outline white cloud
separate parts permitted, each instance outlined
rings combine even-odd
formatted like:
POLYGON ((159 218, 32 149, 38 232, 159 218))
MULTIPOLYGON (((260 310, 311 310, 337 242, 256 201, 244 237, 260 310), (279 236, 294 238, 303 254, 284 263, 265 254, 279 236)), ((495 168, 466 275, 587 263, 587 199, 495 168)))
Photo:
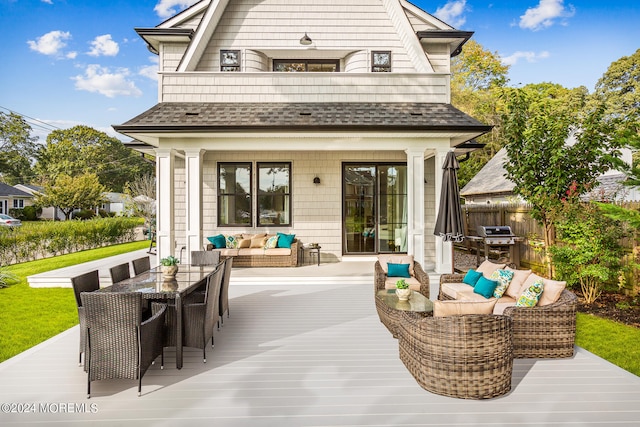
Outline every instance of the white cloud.
POLYGON ((91 43, 92 49, 88 53, 88 55, 93 56, 114 56, 118 54, 119 50, 119 46, 117 42, 113 41, 110 33, 105 35, 97 36, 91 43))
POLYGON ((462 15, 467 11, 466 0, 451 0, 443 6, 437 9, 434 15, 439 19, 448 24, 456 28, 462 27, 466 21, 466 17, 462 15))
POLYGON ((145 77, 150 79, 156 81, 158 80, 158 76, 159 66, 158 67, 159 60, 157 56, 154 56, 149 58, 152 63, 152 65, 145 66, 141 68, 138 74, 145 77))
POLYGON ((575 10, 572 5, 564 6, 564 0, 540 0, 540 1, 537 7, 527 9, 524 15, 520 16, 520 21, 519 26, 524 29, 529 29, 535 31, 552 26, 557 19, 570 17, 575 14, 575 10))
POLYGON ((96 92, 101 94, 110 98, 117 96, 139 96, 143 93, 135 86, 135 83, 127 79, 130 73, 127 69, 119 69, 114 72, 110 72, 108 68, 102 67, 96 64, 89 64, 85 70, 85 74, 76 76, 72 78, 75 82, 76 89, 91 92, 96 92))
POLYGON ((192 5, 198 2, 200 0, 159 0, 154 9, 159 17, 163 18, 168 18, 183 10, 192 5))
POLYGON ((547 59, 550 55, 548 51, 544 51, 537 53, 529 51, 518 51, 509 56, 502 57, 502 64, 510 66, 514 65, 521 59, 523 59, 530 63, 534 63, 541 59, 547 59))
POLYGON ((51 4, 53 4, 53 1, 51 0, 40 0, 44 3, 51 4))
POLYGON ((30 40, 27 42, 31 50, 33 50, 44 55, 57 56, 61 54, 61 52, 68 44, 64 41, 71 39, 71 33, 56 30, 45 34, 38 38, 34 41, 30 40))

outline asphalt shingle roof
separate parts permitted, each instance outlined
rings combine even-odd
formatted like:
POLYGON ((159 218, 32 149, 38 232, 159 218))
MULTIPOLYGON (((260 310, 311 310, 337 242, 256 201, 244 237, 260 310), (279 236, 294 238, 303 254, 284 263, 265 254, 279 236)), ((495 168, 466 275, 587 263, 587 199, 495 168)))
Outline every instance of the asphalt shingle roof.
POLYGON ((7 196, 30 197, 34 197, 30 194, 25 192, 14 187, 4 183, 0 183, 0 196, 7 196))
POLYGON ((492 128, 476 120, 448 104, 426 103, 208 103, 187 102, 183 103, 160 103, 134 118, 121 125, 115 125, 114 129, 119 132, 144 131, 221 131, 246 130, 361 130, 365 129, 398 130, 415 130, 488 131, 492 128))

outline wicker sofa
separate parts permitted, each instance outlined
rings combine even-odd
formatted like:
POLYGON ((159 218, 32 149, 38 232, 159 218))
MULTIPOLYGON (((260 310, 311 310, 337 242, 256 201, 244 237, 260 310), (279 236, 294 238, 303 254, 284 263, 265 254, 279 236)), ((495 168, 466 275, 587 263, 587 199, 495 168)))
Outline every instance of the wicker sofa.
POLYGON ((268 248, 265 246, 268 239, 275 235, 259 234, 245 234, 233 235, 237 243, 237 247, 231 247, 217 248, 211 243, 207 244, 206 249, 220 252, 221 258, 226 258, 233 257, 233 267, 294 267, 298 265, 298 240, 294 238, 289 248, 278 247, 272 248, 268 248))
POLYGON ((411 266, 409 269, 410 277, 405 279, 411 289, 419 292, 427 298, 430 298, 430 284, 428 276, 422 267, 418 262, 414 262, 412 255, 380 255, 374 266, 374 295, 378 290, 391 289, 395 289, 395 284, 401 277, 388 277, 388 263, 394 263, 398 264, 407 263, 411 266))
MULTIPOLYGON (((564 358, 573 356, 575 340, 577 298, 573 293, 565 289, 561 282, 544 279, 549 286, 550 294, 552 288, 557 297, 543 299, 544 291, 537 306, 529 307, 517 307, 515 295, 520 293, 535 279, 540 277, 528 270, 514 270, 519 277, 520 281, 509 287, 506 294, 495 302, 493 313, 497 315, 503 314, 513 319, 513 341, 515 358, 564 358)), ((440 277, 440 287, 438 300, 443 301, 451 300, 466 301, 487 300, 482 296, 474 293, 472 287, 463 283, 464 274, 445 274, 440 277)), ((488 266, 486 260, 484 264, 487 268, 502 269, 505 265, 498 265, 488 266)))

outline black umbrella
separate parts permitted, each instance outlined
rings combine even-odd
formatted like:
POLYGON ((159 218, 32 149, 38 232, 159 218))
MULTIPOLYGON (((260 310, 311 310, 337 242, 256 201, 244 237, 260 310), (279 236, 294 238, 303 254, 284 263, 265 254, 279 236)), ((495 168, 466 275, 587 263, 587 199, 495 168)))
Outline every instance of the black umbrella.
POLYGON ((434 234, 443 238, 443 241, 460 242, 464 240, 464 233, 457 175, 459 164, 455 156, 453 151, 448 152, 443 165, 443 176, 441 194, 439 209, 435 226, 434 234))

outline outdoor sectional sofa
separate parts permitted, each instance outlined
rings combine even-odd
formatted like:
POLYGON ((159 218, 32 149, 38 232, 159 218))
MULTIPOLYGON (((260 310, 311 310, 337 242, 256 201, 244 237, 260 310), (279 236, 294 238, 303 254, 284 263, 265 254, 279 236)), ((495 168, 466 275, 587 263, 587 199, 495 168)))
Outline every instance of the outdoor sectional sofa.
POLYGON ((208 238, 210 242, 206 248, 208 250, 219 251, 221 258, 233 257, 233 267, 294 267, 298 265, 298 240, 292 235, 282 233, 272 234, 261 233, 255 234, 249 234, 248 233, 233 235, 219 235, 208 238))
POLYGON ((460 306, 468 305, 472 312, 479 307, 495 315, 504 315, 513 319, 513 342, 515 358, 564 358, 573 356, 575 340, 577 297, 565 288, 565 283, 543 278, 528 270, 513 270, 503 264, 495 264, 487 260, 476 269, 486 278, 490 278, 493 271, 505 268, 515 273, 503 297, 497 298, 493 297, 487 298, 475 292, 473 287, 463 282, 465 274, 441 274, 438 300, 444 302, 453 300, 466 303, 455 308, 460 310, 460 306), (517 299, 537 280, 543 280, 544 289, 537 304, 532 307, 524 307, 516 306, 517 299))

